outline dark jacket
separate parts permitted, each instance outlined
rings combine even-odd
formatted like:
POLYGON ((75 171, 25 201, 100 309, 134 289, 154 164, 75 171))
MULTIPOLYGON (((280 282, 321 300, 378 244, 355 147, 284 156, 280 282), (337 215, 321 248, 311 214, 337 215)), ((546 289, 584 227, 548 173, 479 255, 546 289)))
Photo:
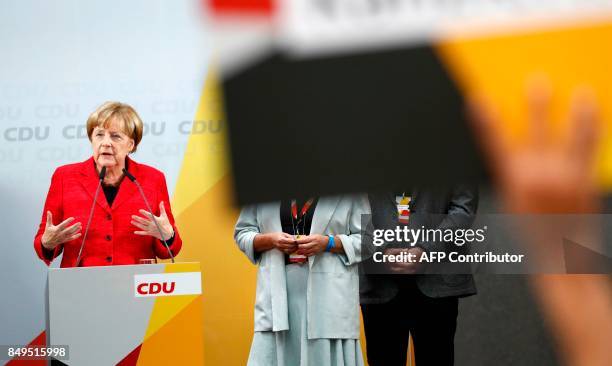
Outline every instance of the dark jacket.
MULTIPOLYGON (((418 189, 412 192, 411 211, 408 227, 414 228, 439 229, 465 229, 471 227, 475 216, 478 204, 478 192, 477 187, 464 185, 449 189, 418 189)), ((413 275, 383 274, 365 274, 364 267, 373 264, 365 261, 360 272, 360 300, 362 304, 371 304, 388 302, 397 294, 402 281, 416 281, 417 286, 424 295, 435 298, 455 296, 468 296, 477 293, 472 274, 454 274, 426 273, 437 271, 434 264, 426 264, 424 273, 413 275)), ((398 224, 395 197, 393 193, 368 194, 372 212, 372 220, 370 229, 384 229, 395 228, 398 224)), ((467 251, 467 246, 459 248, 451 243, 439 242, 420 242, 416 244, 427 252, 438 251, 467 251)))

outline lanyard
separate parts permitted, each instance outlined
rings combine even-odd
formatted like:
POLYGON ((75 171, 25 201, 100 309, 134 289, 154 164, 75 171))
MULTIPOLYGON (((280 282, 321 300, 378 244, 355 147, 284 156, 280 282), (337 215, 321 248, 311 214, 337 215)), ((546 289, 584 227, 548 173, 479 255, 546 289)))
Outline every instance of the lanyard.
MULTIPOLYGON (((303 206, 298 217, 297 201, 294 198, 291 202, 291 211, 292 223, 294 227, 294 234, 299 236, 300 234, 299 229, 299 225, 303 220, 305 216, 311 207, 314 201, 314 198, 310 198, 303 206)), ((302 226, 302 231, 304 231, 305 221, 302 226)))
POLYGON ((293 218, 298 221, 298 223, 302 220, 308 211, 311 207, 314 200, 313 198, 310 198, 303 206, 298 217, 297 207, 297 203, 295 199, 291 201, 291 213, 293 218))

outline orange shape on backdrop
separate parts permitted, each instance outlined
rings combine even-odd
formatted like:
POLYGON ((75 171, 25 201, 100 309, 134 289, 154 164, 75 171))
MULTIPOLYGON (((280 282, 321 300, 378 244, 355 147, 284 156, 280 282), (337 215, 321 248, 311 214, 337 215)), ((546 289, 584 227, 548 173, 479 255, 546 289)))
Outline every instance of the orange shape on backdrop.
POLYGON ((146 339, 141 347, 137 365, 201 365, 204 363, 203 352, 193 352, 193 350, 202 350, 204 342, 201 325, 202 323, 202 297, 198 297, 183 309, 179 313, 146 339))

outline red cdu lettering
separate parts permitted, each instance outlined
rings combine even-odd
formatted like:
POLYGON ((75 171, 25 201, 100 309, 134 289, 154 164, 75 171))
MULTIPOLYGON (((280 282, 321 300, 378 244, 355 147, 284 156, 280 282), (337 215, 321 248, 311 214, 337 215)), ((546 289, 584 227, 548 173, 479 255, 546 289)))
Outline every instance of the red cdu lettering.
POLYGON ((137 286, 137 292, 141 295, 153 295, 158 294, 163 292, 165 294, 170 294, 174 292, 175 288, 175 282, 165 282, 161 283, 153 282, 151 283, 142 283, 137 286))
POLYGON ((172 293, 174 292, 175 286, 175 282, 170 282, 169 284, 166 282, 164 282, 163 285, 163 292, 167 294, 172 293))
POLYGON ((149 294, 157 294, 161 292, 162 288, 161 284, 157 283, 151 283, 149 286, 149 294))

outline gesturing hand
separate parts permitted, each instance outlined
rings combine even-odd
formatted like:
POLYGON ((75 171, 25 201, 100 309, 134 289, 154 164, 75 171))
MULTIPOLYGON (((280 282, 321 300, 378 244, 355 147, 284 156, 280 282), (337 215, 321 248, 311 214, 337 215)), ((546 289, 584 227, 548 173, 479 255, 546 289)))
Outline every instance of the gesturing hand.
POLYGON ((59 224, 57 225, 53 225, 53 217, 51 211, 47 211, 45 230, 41 238, 42 245, 47 249, 52 250, 59 245, 66 242, 79 238, 81 235, 82 224, 79 222, 70 226, 67 225, 74 221, 74 217, 68 218, 59 224))
POLYGON ((525 213, 566 213, 593 212, 597 208, 596 177, 597 149, 601 131, 600 126, 601 122, 594 96, 588 90, 580 89, 575 92, 569 114, 565 136, 560 137, 554 133, 552 117, 552 92, 549 82, 541 78, 534 78, 529 85, 527 101, 529 120, 527 138, 519 143, 511 140, 503 130, 503 124, 497 112, 486 98, 482 97, 473 100, 471 106, 472 120, 485 154, 489 159, 490 166, 508 210, 512 212, 525 213))
POLYGON ((139 231, 134 231, 135 235, 152 236, 160 240, 169 240, 174 234, 174 230, 170 222, 166 213, 163 201, 159 204, 160 212, 160 216, 154 216, 152 213, 142 209, 138 211, 145 217, 132 215, 132 219, 131 224, 140 229, 139 231), (158 229, 153 220, 156 220, 162 232, 164 237, 161 239, 158 229))

